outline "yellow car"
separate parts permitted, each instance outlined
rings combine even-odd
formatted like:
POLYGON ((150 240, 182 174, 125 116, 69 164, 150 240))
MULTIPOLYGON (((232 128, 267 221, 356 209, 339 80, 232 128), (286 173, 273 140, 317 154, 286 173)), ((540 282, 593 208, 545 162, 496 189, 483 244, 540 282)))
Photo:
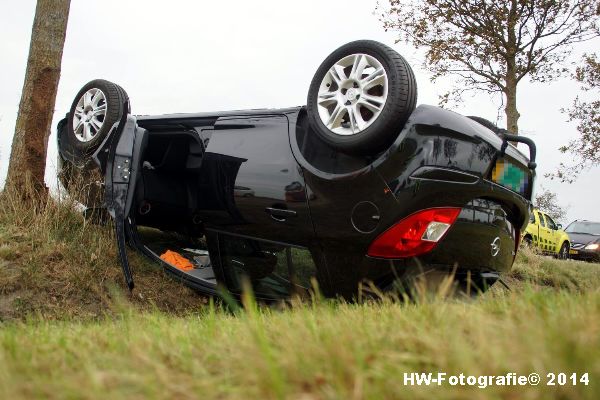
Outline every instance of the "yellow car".
POLYGON ((536 247, 545 253, 551 254, 562 259, 566 259, 569 257, 570 241, 568 234, 563 230, 561 225, 555 223, 551 217, 535 208, 530 215, 529 223, 524 233, 523 238, 524 244, 532 247, 536 247))

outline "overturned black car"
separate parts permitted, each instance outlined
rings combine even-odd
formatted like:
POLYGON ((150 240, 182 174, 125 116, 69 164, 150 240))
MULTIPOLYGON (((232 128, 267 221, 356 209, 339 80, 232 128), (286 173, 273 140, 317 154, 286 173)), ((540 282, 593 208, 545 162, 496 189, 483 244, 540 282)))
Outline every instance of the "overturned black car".
POLYGON ((497 129, 489 122, 426 105, 416 106, 417 92, 413 71, 403 58, 387 46, 369 40, 349 43, 331 54, 318 69, 309 90, 307 106, 296 108, 150 116, 131 116, 128 96, 120 86, 100 79, 87 83, 76 97, 69 113, 58 125, 60 177, 67 190, 75 195, 75 177, 84 177, 89 189, 82 200, 90 212, 105 209, 114 220, 120 258, 128 287, 134 286, 126 251, 127 244, 160 263, 163 268, 197 290, 210 295, 217 294, 219 285, 235 295, 241 293, 244 278, 250 282, 258 298, 277 299, 308 292, 316 282, 324 295, 354 297, 361 282, 369 282, 382 292, 411 285, 418 276, 453 274, 458 287, 484 290, 512 267, 521 230, 527 222, 535 173, 535 146, 531 141, 497 129), (530 149, 530 161, 509 142, 524 141, 530 149))

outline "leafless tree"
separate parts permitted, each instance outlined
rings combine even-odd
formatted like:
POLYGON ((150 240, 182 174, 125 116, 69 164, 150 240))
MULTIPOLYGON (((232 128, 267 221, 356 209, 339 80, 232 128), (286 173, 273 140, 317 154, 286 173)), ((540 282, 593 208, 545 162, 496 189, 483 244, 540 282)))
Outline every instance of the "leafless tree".
POLYGON ((595 0, 387 0, 389 4, 378 8, 385 29, 400 32, 400 39, 426 50, 425 67, 433 73, 432 81, 450 74, 458 78, 457 86, 442 97, 442 104, 452 100, 459 100, 465 91, 482 91, 492 94, 501 94, 509 132, 519 133, 518 122, 520 115, 517 105, 517 85, 525 78, 534 81, 549 82, 566 71, 563 64, 573 44, 591 39, 600 35, 597 14, 600 2, 595 0))
POLYGON ((561 152, 569 154, 573 157, 573 161, 569 163, 561 163, 557 172, 547 175, 552 178, 557 178, 564 182, 572 183, 578 176, 581 171, 596 166, 600 166, 600 62, 596 54, 583 56, 582 65, 577 68, 573 76, 576 81, 580 83, 584 92, 590 93, 593 100, 587 101, 581 100, 578 96, 574 101, 572 107, 565 111, 569 116, 570 121, 577 121, 578 137, 567 145, 560 148, 561 152))
POLYGON ((545 189, 538 195, 536 195, 534 205, 539 209, 554 219, 555 221, 564 222, 568 209, 560 205, 557 194, 549 190, 545 189))

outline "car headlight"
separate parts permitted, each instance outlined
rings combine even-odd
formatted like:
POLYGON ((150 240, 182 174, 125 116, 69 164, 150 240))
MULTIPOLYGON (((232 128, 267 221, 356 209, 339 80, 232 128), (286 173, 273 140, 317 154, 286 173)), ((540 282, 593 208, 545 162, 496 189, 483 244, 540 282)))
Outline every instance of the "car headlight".
POLYGON ((597 250, 600 246, 600 244, 594 243, 595 244, 590 244, 585 247, 586 250, 597 250))

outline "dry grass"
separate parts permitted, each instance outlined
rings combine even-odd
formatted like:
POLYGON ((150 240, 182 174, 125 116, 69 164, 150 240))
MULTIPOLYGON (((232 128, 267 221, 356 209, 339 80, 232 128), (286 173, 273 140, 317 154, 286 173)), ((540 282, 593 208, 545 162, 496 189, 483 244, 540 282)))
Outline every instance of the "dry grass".
POLYGON ((113 312, 115 296, 122 292, 125 301, 140 309, 157 309, 177 313, 196 311, 207 300, 169 278, 156 266, 134 252, 130 253, 137 287, 132 294, 126 290, 117 257, 112 225, 100 226, 85 221, 74 202, 67 199, 58 202, 51 198, 44 204, 33 207, 26 207, 18 195, 0 193, 0 321, 18 318, 22 319, 35 315, 45 318, 94 318, 113 312))
POLYGON ((600 264, 571 260, 560 260, 547 256, 542 256, 527 248, 522 248, 519 253, 511 271, 506 278, 507 282, 516 290, 522 289, 523 285, 527 284, 534 288, 551 288, 557 290, 563 290, 576 293, 580 293, 600 288, 600 264))

